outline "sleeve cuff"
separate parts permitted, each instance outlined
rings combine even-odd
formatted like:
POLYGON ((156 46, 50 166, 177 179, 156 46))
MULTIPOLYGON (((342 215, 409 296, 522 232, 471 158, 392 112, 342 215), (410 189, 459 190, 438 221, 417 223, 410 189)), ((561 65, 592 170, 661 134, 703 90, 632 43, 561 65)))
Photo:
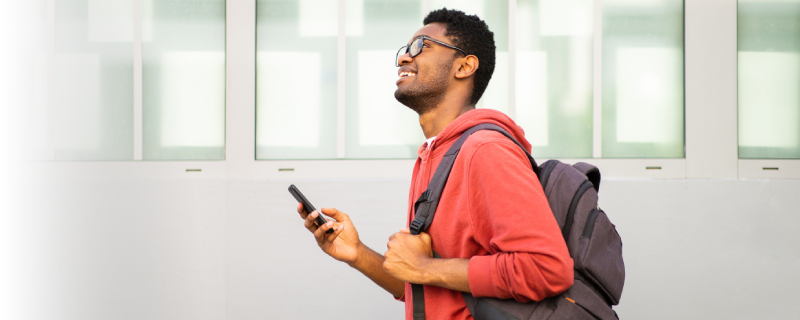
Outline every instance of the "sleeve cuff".
POLYGON ((398 298, 393 297, 396 301, 405 302, 405 290, 402 295, 398 298))
POLYGON ((487 256, 475 256, 470 259, 468 269, 468 281, 471 293, 474 297, 495 297, 496 295, 493 282, 493 270, 492 266, 494 261, 494 255, 487 256))

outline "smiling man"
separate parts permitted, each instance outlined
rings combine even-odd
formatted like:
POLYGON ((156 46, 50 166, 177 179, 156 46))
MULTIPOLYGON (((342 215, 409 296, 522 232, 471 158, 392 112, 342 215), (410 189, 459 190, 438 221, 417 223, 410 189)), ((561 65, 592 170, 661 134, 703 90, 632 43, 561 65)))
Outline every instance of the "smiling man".
MULTIPOLYGON (((319 211, 306 215, 300 204, 298 211, 324 252, 358 270, 400 300, 406 302, 406 319, 419 319, 422 314, 414 314, 411 283, 423 285, 425 306, 424 314, 426 319, 472 319, 461 292, 471 293, 474 297, 491 297, 523 301, 539 300, 562 293, 573 284, 573 262, 536 176, 526 155, 514 142, 495 131, 483 130, 472 134, 462 146, 440 200, 435 218, 425 234, 411 235, 407 228, 391 236, 384 256, 362 244, 350 217, 334 208, 321 208, 322 213, 335 219, 318 228, 313 222, 319 211), (431 257, 435 250, 443 259, 431 257)), ((414 219, 414 202, 424 192, 443 156, 464 131, 477 124, 490 123, 498 125, 514 136, 526 149, 531 150, 522 129, 507 116, 495 110, 474 108, 491 80, 495 62, 495 47, 493 34, 482 20, 455 10, 433 10, 424 20, 424 25, 398 53, 395 64, 399 67, 395 98, 418 114, 420 125, 427 140, 419 149, 409 192, 408 223, 414 219)))

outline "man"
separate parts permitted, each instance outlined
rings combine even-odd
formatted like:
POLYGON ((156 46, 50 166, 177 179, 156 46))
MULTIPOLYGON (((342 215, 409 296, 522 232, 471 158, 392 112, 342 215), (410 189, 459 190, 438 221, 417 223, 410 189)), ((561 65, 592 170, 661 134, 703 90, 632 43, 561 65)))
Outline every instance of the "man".
MULTIPOLYGON (((307 215, 299 204, 298 211, 324 252, 358 270, 406 304, 406 319, 412 319, 411 283, 424 285, 427 319, 471 319, 461 292, 470 292, 476 297, 492 297, 522 301, 539 300, 558 294, 573 284, 573 263, 540 185, 524 152, 509 139, 494 131, 484 130, 475 133, 464 143, 453 167, 439 204, 436 216, 426 233, 415 236, 404 229, 390 237, 385 255, 373 251, 360 242, 356 229, 347 215, 333 208, 322 208, 322 213, 335 219, 318 228, 314 223, 318 211, 307 215), (432 250, 441 255, 442 259, 432 258, 432 250), (333 227, 334 233, 326 234, 333 227)), ((424 20, 424 26, 415 33, 407 47, 401 49, 397 57, 398 73, 396 99, 419 114, 420 124, 428 141, 420 147, 409 194, 408 221, 414 220, 413 203, 426 188, 444 154, 462 132, 479 123, 493 123, 502 127, 530 150, 522 129, 503 113, 487 109, 475 110, 475 105, 485 90, 494 69, 495 49, 493 34, 479 17, 466 15, 460 11, 442 9, 431 12, 424 20)))

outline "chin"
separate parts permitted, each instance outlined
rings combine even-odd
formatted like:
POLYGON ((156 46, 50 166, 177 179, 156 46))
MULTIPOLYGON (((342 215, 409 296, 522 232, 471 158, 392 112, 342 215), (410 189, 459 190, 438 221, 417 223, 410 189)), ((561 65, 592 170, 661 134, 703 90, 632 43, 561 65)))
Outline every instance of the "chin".
POLYGON ((407 90, 403 90, 399 88, 395 91, 394 95, 395 99, 402 104, 412 109, 413 110, 417 111, 417 110, 414 106, 413 108, 414 103, 413 103, 415 99, 414 98, 407 90))
POLYGON ((424 99, 414 95, 413 95, 408 92, 399 89, 395 91, 395 96, 396 100, 410 109, 414 111, 419 115, 421 115, 432 110, 435 105, 430 103, 428 99, 424 99))

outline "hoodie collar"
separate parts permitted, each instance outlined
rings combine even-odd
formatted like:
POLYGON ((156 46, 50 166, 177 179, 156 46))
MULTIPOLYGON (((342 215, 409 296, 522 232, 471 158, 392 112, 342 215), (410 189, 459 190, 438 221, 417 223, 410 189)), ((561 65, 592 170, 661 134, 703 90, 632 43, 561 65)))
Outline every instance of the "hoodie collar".
POLYGON ((463 132, 476 125, 483 123, 492 123, 501 127, 507 131, 529 151, 531 150, 531 145, 525 138, 523 129, 516 124, 510 117, 499 111, 491 109, 473 109, 461 115, 449 124, 437 135, 434 143, 430 151, 438 153, 442 146, 449 145, 459 137, 463 132))

